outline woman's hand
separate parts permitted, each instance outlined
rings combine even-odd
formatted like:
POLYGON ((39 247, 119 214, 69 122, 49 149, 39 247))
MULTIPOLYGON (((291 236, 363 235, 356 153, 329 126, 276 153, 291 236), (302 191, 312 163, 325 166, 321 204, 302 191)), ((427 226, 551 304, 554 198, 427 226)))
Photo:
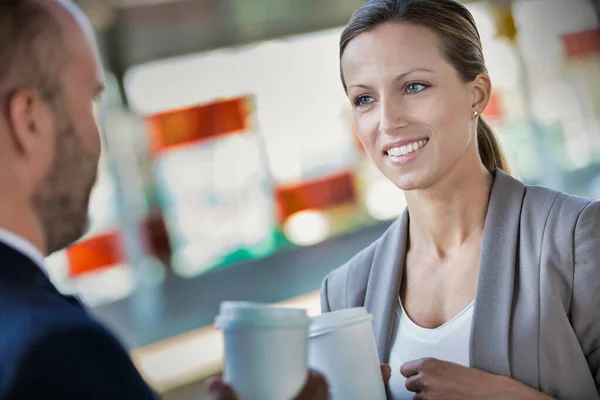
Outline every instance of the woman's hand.
POLYGON ((407 378, 405 387, 410 391, 416 393, 414 399, 443 399, 447 400, 458 399, 516 399, 547 400, 551 398, 515 380, 502 376, 490 374, 480 370, 432 358, 426 358, 405 363, 401 368, 402 375, 407 378))
POLYGON ((391 377, 392 371, 390 366, 386 364, 383 364, 379 367, 381 368, 382 378, 384 382, 384 384, 387 384, 389 381, 391 377))

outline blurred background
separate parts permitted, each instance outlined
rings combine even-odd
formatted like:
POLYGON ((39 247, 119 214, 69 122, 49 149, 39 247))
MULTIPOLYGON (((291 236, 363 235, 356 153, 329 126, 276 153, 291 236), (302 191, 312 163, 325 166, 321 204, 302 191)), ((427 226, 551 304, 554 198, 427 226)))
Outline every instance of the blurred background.
MULTIPOLYGON (((97 30, 108 82, 107 105, 100 110, 105 147, 91 206, 92 229, 79 243, 48 258, 49 274, 62 291, 75 293, 129 345, 134 361, 151 385, 167 399, 202 399, 201 381, 220 372, 223 347, 219 332, 211 326, 221 300, 248 300, 308 308, 311 315, 319 312, 318 288, 324 276, 378 237, 405 207, 404 196, 373 167, 354 135, 349 104, 339 80, 338 42, 342 27, 364 0, 78 0, 97 30)), ((493 126, 522 181, 600 199, 600 48, 598 18, 599 0, 464 1, 476 18, 495 92, 483 117, 493 126)))

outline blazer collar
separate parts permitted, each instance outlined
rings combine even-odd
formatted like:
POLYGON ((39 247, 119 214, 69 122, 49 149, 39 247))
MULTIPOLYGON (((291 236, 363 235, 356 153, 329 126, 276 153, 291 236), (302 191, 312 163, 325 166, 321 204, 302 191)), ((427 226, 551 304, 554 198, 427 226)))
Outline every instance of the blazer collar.
MULTIPOLYGON (((471 344, 471 366, 505 375, 510 377, 509 350, 509 331, 512 302, 521 207, 525 189, 524 184, 502 171, 495 168, 492 172, 494 179, 485 223, 473 321, 471 344)), ((397 299, 399 295, 406 254, 408 238, 409 214, 406 209, 380 239, 376 247, 365 297, 365 306, 375 317, 373 324, 379 358, 382 363, 388 363, 396 314, 397 299)))
POLYGON ((0 226, 0 242, 17 251, 25 256, 29 259, 37 264, 40 269, 45 273, 44 267, 45 265, 45 257, 33 244, 26 239, 0 226))
POLYGON ((10 246, 0 241, 0 282, 15 285, 42 287, 47 289, 54 288, 46 274, 41 270, 41 266, 29 257, 10 246))
POLYGON ((511 320, 519 239, 521 212, 525 190, 524 184, 500 170, 494 170, 495 178, 490 197, 484 230, 471 336, 470 358, 472 367, 511 377, 509 354, 509 332, 511 320))
POLYGON ((4 243, 0 242, 0 283, 10 287, 37 288, 51 293, 61 297, 71 303, 80 307, 84 306, 76 296, 63 295, 57 290, 48 277, 38 264, 27 256, 4 243))
POLYGON ((409 214, 406 209, 401 216, 393 223, 380 239, 376 247, 369 278, 365 299, 365 306, 368 311, 375 316, 373 324, 379 358, 382 363, 388 363, 391 343, 391 338, 394 325, 396 309, 404 266, 408 235, 409 214))

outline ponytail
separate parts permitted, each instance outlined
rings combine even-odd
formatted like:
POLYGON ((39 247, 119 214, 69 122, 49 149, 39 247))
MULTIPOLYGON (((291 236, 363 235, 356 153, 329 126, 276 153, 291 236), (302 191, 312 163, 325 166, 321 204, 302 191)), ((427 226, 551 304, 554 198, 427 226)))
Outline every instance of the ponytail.
POLYGON ((482 161, 486 168, 490 170, 497 168, 509 174, 512 173, 510 166, 504 153, 503 152, 499 142, 490 126, 481 118, 479 118, 477 128, 477 136, 479 152, 482 161))

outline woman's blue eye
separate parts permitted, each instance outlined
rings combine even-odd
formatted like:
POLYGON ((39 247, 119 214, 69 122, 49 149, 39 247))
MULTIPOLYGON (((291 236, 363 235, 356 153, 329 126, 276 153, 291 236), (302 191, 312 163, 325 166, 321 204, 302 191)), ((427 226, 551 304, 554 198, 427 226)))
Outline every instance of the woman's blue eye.
POLYGON ((423 84, 419 83, 411 83, 407 85, 406 89, 407 93, 412 94, 418 93, 419 92, 426 88, 427 87, 423 84))
POLYGON ((372 98, 369 96, 360 96, 356 98, 355 105, 358 106, 364 106, 368 105, 372 102, 372 98))

